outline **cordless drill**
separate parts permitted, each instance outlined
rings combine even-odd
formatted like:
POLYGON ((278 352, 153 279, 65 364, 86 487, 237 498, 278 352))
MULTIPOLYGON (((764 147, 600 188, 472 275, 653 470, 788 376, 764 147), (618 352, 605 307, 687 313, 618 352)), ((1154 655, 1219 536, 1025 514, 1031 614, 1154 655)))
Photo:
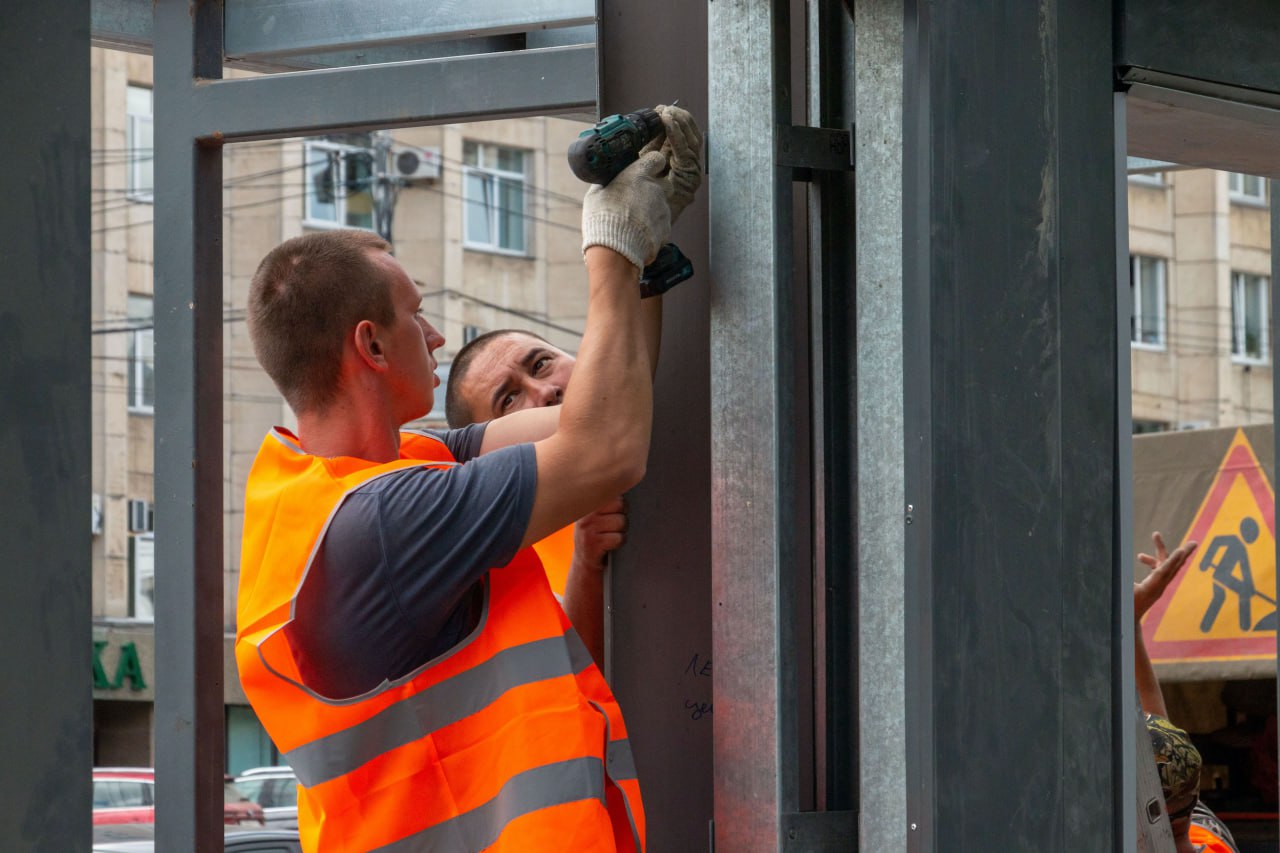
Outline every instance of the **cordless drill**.
MULTIPOLYGON (((568 149, 568 161, 572 172, 583 182, 606 185, 624 169, 638 159, 641 149, 663 132, 663 124, 657 112, 651 108, 632 113, 611 115, 602 119, 591 128, 582 132, 568 149)), ((660 249, 654 262, 645 267, 641 274, 640 287, 642 298, 659 295, 694 275, 692 263, 674 243, 667 243, 660 249)))

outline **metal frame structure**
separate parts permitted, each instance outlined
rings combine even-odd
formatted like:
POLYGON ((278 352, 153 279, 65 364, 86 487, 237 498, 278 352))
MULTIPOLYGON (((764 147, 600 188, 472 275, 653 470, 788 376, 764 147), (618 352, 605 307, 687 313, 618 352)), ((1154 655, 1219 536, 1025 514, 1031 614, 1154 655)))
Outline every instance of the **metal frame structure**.
MULTIPOLYGON (((672 740, 680 759, 639 759, 654 788, 654 848, 700 845, 702 814, 714 813, 713 845, 735 850, 846 849, 854 835, 868 849, 1128 849, 1137 835, 1127 500, 1128 457, 1121 211, 1126 125, 1129 153, 1280 176, 1264 146, 1280 134, 1279 10, 1267 0, 1204 7, 1193 0, 969 0, 735 0, 702 5, 606 0, 590 15, 579 0, 539 0, 534 24, 507 3, 476 2, 448 28, 401 0, 359 4, 367 14, 341 36, 303 26, 321 0, 273 3, 287 28, 269 27, 252 0, 97 0, 91 11, 96 42, 156 51, 156 267, 158 560, 170 568, 157 585, 159 848, 210 851, 221 848, 222 686, 221 145, 252 139, 507 116, 595 113, 597 69, 606 110, 707 91, 710 234, 695 207, 678 235, 710 273, 710 295, 673 299, 663 371, 695 381, 659 395, 655 457, 678 447, 636 495, 637 530, 671 517, 663 494, 682 494, 687 548, 696 566, 650 541, 620 560, 623 569, 651 559, 665 579, 651 590, 622 570, 612 585, 612 673, 624 702, 679 695, 664 673, 648 669, 643 645, 687 580, 695 589, 683 607, 707 619, 680 636, 714 645, 714 743, 688 728, 672 740), (674 68, 670 45, 690 46, 707 33, 707 67, 674 68), (224 63, 277 72, 257 79, 221 80, 224 63), (857 176, 837 167, 852 123, 857 176), (688 472, 709 464, 709 493, 688 486, 688 472), (1207 117, 1232 130, 1230 142, 1197 131, 1207 117), (601 19, 602 63, 589 22, 601 19)), ((88 656, 89 592, 75 530, 88 480, 88 122, 85 0, 48 5, 14 0, 25 25, 5 28, 4 50, 34 73, 6 83, 17 132, 10 147, 42 193, 15 188, 5 251, 16 285, 0 296, 0 312, 18 332, 0 340, 6 389, 34 402, 5 415, 4 514, 25 529, 2 546, 11 672, 39 636, 42 672, 9 715, 7 783, 0 834, 21 849, 84 849, 88 828, 50 813, 88 805, 88 656), (46 573, 35 583, 22 573, 38 552, 46 573)), ((664 712, 636 714, 637 734, 663 736, 664 712)))
POLYGON ((6 281, 0 292, 0 529, 0 657, 9 680, 0 703, 5 723, 0 728, 4 796, 0 797, 0 837, 10 850, 88 850, 92 747, 91 660, 90 656, 91 584, 86 560, 90 552, 91 436, 90 339, 90 79, 87 0, 74 0, 49 6, 34 0, 17 0, 5 5, 6 24, 0 28, 0 51, 18 72, 4 74, 0 94, 7 107, 3 143, 8 168, 1 179, 6 194, 0 250, 6 281))

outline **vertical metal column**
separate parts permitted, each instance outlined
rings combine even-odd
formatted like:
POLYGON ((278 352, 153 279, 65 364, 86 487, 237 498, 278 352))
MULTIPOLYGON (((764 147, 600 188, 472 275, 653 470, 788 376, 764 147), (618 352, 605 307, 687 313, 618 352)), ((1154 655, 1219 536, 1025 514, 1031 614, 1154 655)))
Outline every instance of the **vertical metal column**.
POLYGON ((0 292, 0 508, 5 534, 0 537, 0 655, 10 682, 0 706, 5 723, 0 729, 0 838, 6 851, 85 851, 89 847, 92 762, 90 508, 91 487, 90 308, 90 107, 89 2, 80 0, 50 4, 36 0, 15 0, 5 4, 0 49, 10 70, 0 83, 0 97, 7 106, 2 137, 6 160, 0 255, 6 277, 0 292))
POLYGON ((223 773, 225 768, 223 690, 223 647, 222 176, 221 146, 196 143, 191 105, 197 81, 220 79, 222 72, 223 3, 219 0, 157 0, 154 13, 156 101, 156 215, 155 232, 156 416, 156 684, 157 849, 209 852, 222 850, 223 773))
POLYGON ((773 850, 780 845, 780 813, 798 808, 795 718, 787 706, 795 697, 792 638, 796 541, 808 531, 798 529, 789 492, 796 476, 794 360, 808 345, 790 337, 795 321, 791 287, 791 170, 775 166, 777 126, 791 124, 790 85, 789 4, 781 0, 733 0, 708 7, 712 328, 711 376, 713 649, 715 662, 715 828, 717 848, 736 851, 773 850))
MULTIPOLYGON (((712 810, 713 773, 712 734, 719 711, 713 707, 712 682, 718 675, 712 655, 709 337, 710 269, 707 258, 707 200, 712 180, 709 176, 696 202, 685 210, 671 237, 695 264, 695 277, 664 297, 664 334, 655 391, 653 445, 645 481, 629 495, 630 533, 627 545, 613 557, 608 579, 609 681, 622 706, 635 751, 648 825, 648 846, 655 851, 704 849, 712 810)), ((707 131, 706 5, 676 0, 602 0, 598 41, 601 60, 600 114, 624 112, 678 98, 707 131), (653 62, 653 56, 683 56, 680 62, 653 62)))
POLYGON ((912 524, 906 526, 908 849, 1127 850, 1133 845, 1115 818, 1134 808, 1116 707, 1131 708, 1112 650, 1119 641, 1114 586, 1132 557, 1117 552, 1116 199, 1112 3, 1107 0, 1049 0, 1034 4, 908 0, 906 8, 904 233, 906 493, 912 524))
POLYGON ((856 126, 855 130, 857 285, 857 371, 865 380, 857 386, 857 585, 859 640, 857 663, 859 691, 859 844, 865 850, 904 850, 907 843, 906 747, 904 585, 904 526, 908 515, 903 489, 904 440, 903 233, 903 128, 904 0, 871 0, 854 4, 856 126))

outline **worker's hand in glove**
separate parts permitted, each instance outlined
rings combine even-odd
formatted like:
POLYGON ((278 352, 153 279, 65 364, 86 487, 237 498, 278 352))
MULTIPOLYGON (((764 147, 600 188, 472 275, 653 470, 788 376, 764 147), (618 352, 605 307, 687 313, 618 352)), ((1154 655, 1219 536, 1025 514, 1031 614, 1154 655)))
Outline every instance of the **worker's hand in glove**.
POLYGON ((618 252, 641 270, 654 259, 669 235, 672 217, 668 201, 668 191, 662 177, 667 170, 667 158, 656 150, 642 155, 613 179, 607 186, 593 185, 585 195, 582 214, 583 252, 592 246, 603 246, 618 252))
POLYGON ((663 179, 671 212, 671 220, 673 225, 680 214, 694 198, 702 179, 702 155, 703 137, 695 121, 689 112, 677 106, 658 105, 655 109, 662 121, 665 132, 663 137, 654 139, 643 151, 658 150, 667 158, 670 170, 663 179))

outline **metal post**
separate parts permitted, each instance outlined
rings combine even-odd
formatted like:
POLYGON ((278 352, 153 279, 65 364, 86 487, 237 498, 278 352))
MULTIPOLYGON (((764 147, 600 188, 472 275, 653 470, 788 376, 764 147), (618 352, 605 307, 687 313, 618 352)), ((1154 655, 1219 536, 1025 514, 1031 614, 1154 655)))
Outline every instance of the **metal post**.
POLYGON ((1124 784, 1121 718, 1130 732, 1132 694, 1123 694, 1113 650, 1118 643, 1115 584, 1132 557, 1117 552, 1116 242, 1112 4, 1106 0, 1049 0, 1036 4, 909 0, 906 7, 904 236, 906 483, 906 566, 908 849, 1129 850, 1115 816, 1132 811, 1135 791, 1124 784), (988 803, 1000 803, 999 820, 984 815, 988 803))
MULTIPOLYGON (((635 750, 648 824, 648 845, 653 851, 704 849, 713 809, 712 733, 720 711, 713 707, 712 682, 719 674, 712 656, 709 332, 708 196, 713 178, 708 175, 696 202, 682 213, 671 237, 694 263, 695 277, 665 296, 662 353, 655 383, 653 444, 645 481, 628 495, 630 532, 626 546, 614 555, 609 573, 607 599, 609 681, 622 706, 635 750)), ((602 0, 599 53, 610 58, 600 66, 600 114, 624 112, 678 98, 707 131, 707 66, 701 59, 707 45, 707 4, 691 4, 683 0, 602 0), (653 55, 685 56, 682 62, 652 62, 653 55)))
POLYGON ((157 849, 210 852, 222 850, 223 774, 225 770, 223 660, 222 164, 221 145, 196 141, 191 106, 197 81, 221 78, 223 9, 222 0, 159 0, 155 7, 156 148, 155 284, 156 404, 156 682, 157 849))
POLYGON ((903 291, 903 72, 905 59, 904 0, 877 0, 855 4, 856 110, 855 144, 856 188, 857 372, 868 379, 857 386, 857 587, 859 638, 857 662, 859 693, 865 699, 859 707, 859 844, 866 850, 903 850, 907 845, 905 661, 904 591, 904 529, 908 512, 903 491, 903 390, 904 386, 903 291))
POLYGON ((791 126, 789 4, 780 0, 711 3, 708 9, 712 321, 712 579, 715 674, 715 846, 734 851, 775 850, 780 844, 780 814, 797 804, 794 715, 782 706, 796 697, 786 664, 796 655, 788 640, 792 631, 796 538, 808 533, 798 529, 790 494, 796 475, 794 360, 807 344, 791 338, 795 323, 791 286, 792 170, 774 165, 777 128, 791 126))
POLYGON ((0 457, 0 514, 6 534, 0 538, 0 655, 10 682, 1 702, 0 754, 4 755, 0 802, 0 836, 7 851, 84 851, 89 848, 92 756, 90 526, 91 479, 90 316, 90 58, 88 48, 89 6, 87 0, 50 4, 34 0, 15 0, 5 6, 0 48, 11 70, 0 83, 6 114, 3 136, 5 204, 0 255, 6 275, 0 294, 0 457))

